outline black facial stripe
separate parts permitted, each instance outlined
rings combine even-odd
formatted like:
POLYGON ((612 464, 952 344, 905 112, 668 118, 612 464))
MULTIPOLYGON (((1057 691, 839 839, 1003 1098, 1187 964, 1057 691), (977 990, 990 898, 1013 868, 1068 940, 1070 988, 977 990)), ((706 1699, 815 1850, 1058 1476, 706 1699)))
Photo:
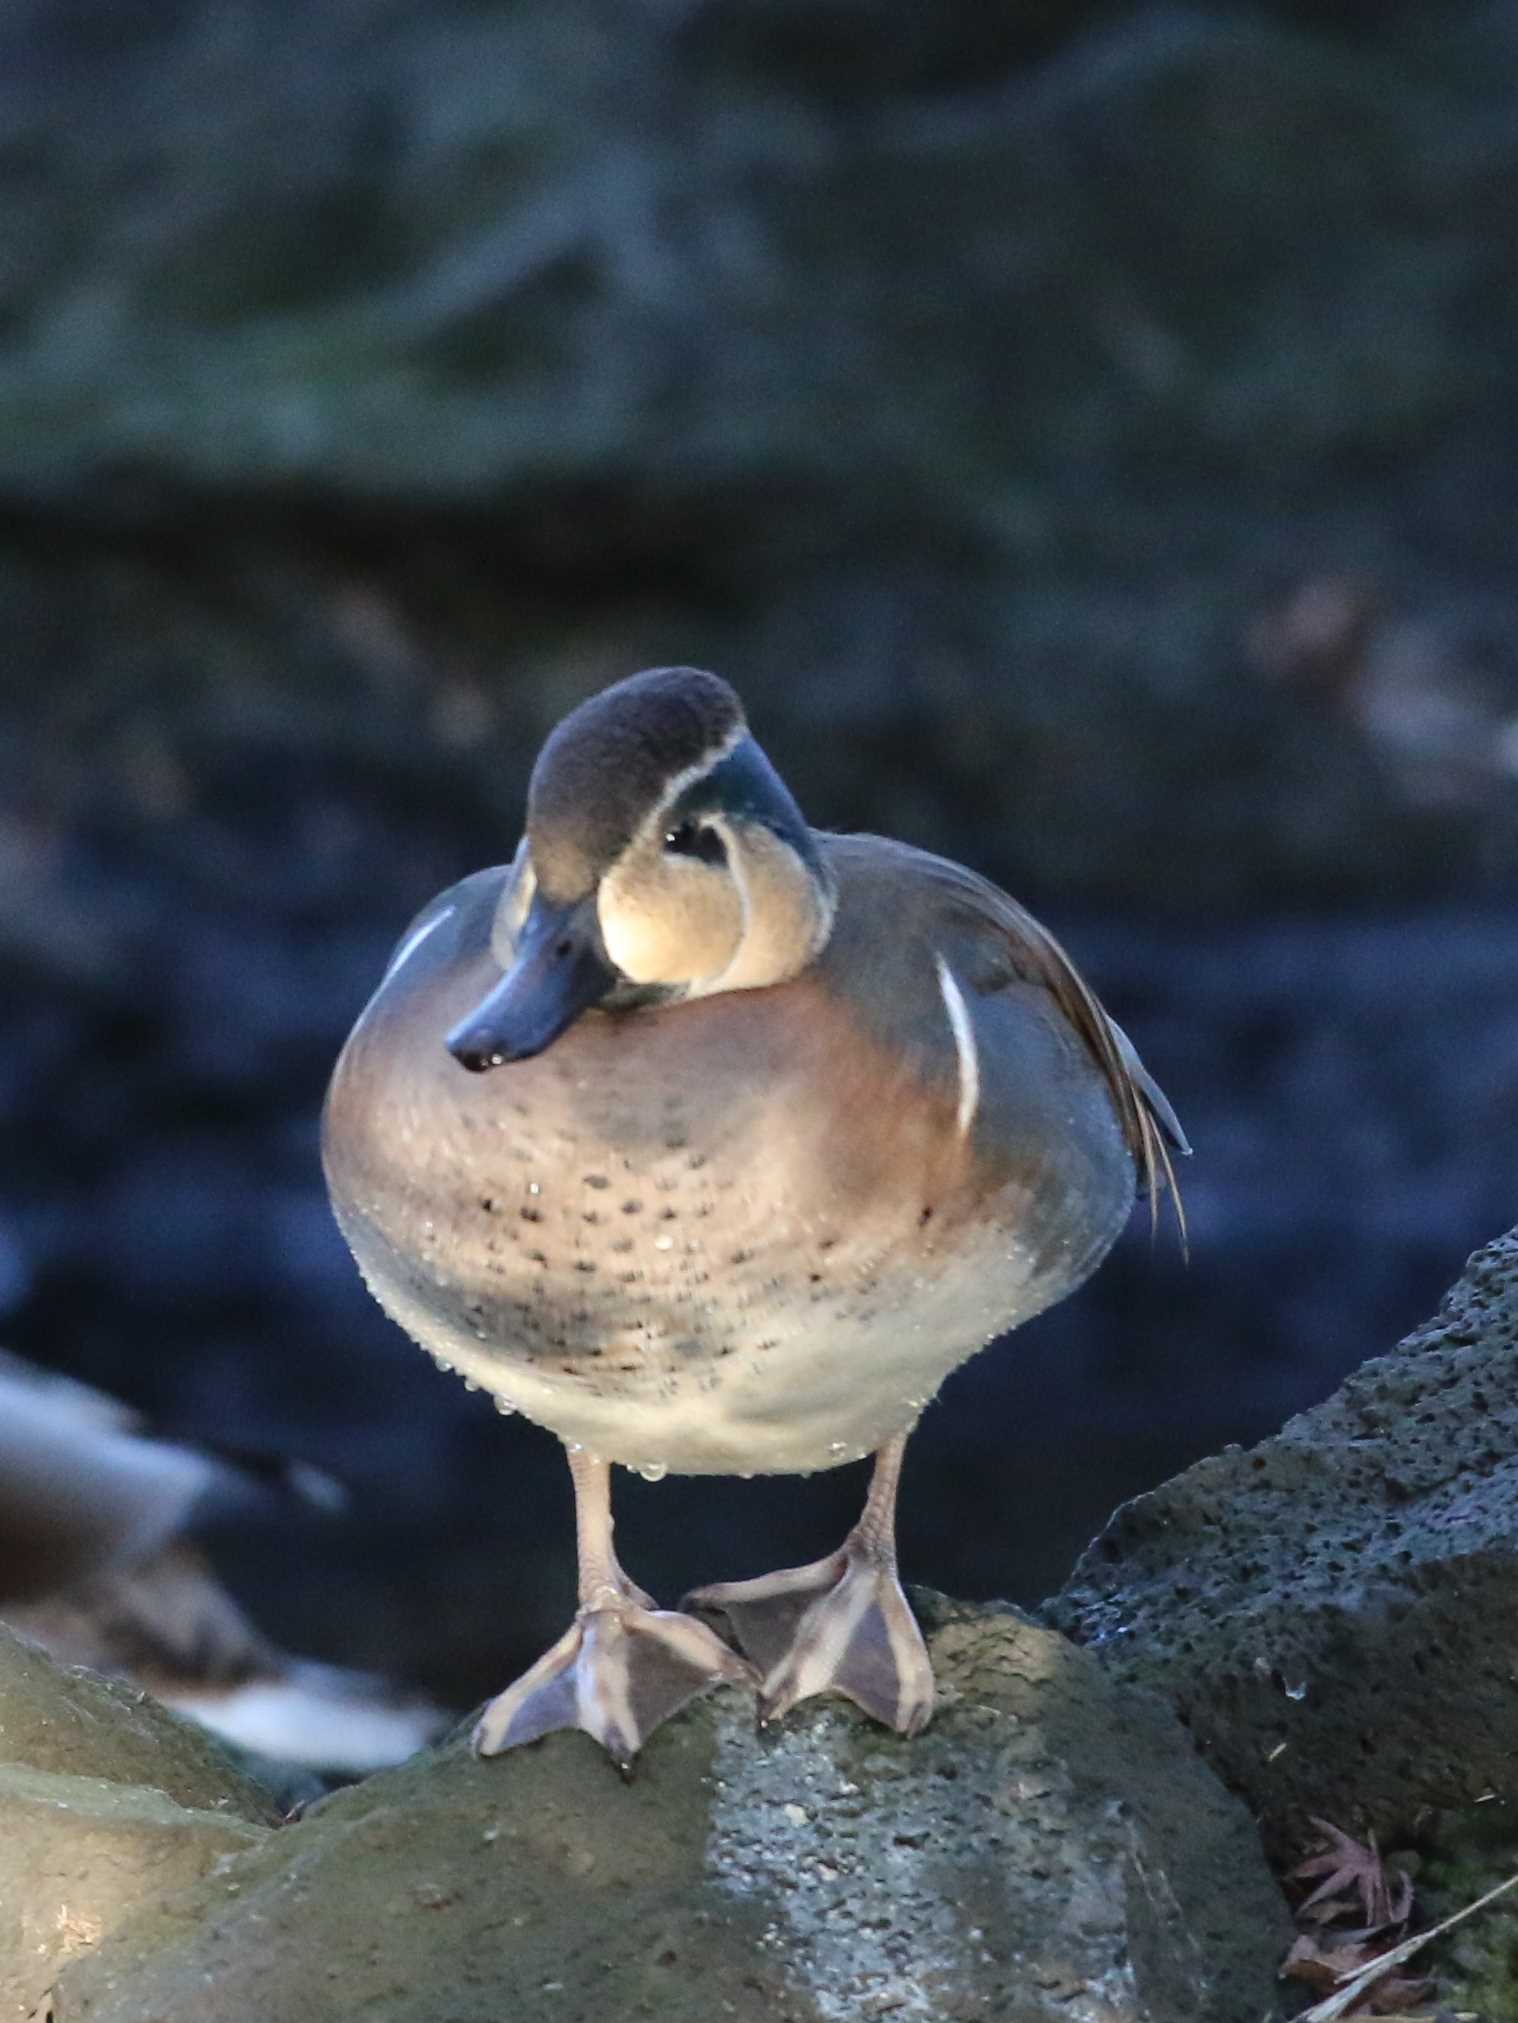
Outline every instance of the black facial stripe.
POLYGON ((721 813, 737 821, 759 822, 787 844, 814 870, 819 863, 809 829, 790 793, 756 742, 746 736, 727 757, 683 794, 670 811, 665 823, 666 837, 698 823, 702 814, 721 813))
POLYGON ((689 857, 710 865, 719 866, 727 862, 727 847, 721 832, 711 822, 689 817, 666 829, 664 847, 667 854, 689 857))

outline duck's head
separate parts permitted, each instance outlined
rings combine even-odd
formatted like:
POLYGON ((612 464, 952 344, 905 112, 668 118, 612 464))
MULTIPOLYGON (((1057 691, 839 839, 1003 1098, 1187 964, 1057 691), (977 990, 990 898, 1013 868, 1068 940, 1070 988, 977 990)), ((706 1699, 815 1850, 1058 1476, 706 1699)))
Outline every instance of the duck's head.
POLYGON ((447 1037, 448 1048, 462 1065, 476 1072, 539 1054, 591 1008, 617 1009, 777 984, 799 973, 826 942, 834 906, 833 886, 810 831, 788 790, 749 733, 738 697, 724 681, 699 670, 673 667, 635 675, 585 702, 552 731, 531 774, 525 834, 496 927, 506 972, 488 996, 447 1037))

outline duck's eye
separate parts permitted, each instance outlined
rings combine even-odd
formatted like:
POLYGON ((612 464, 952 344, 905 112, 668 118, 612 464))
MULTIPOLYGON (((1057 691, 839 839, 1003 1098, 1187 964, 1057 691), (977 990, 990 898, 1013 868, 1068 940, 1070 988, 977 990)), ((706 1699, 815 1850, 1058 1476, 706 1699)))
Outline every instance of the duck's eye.
POLYGON ((666 832, 664 842, 666 852, 673 855, 691 857, 708 864, 717 865, 725 864, 727 860, 726 844, 720 832, 712 824, 691 820, 686 820, 666 832))

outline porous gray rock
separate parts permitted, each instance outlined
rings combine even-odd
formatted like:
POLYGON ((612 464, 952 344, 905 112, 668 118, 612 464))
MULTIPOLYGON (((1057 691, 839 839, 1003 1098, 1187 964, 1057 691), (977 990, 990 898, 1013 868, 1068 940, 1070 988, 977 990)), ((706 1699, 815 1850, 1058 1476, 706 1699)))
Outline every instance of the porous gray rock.
POLYGON ((128 1925, 157 1930, 175 1893, 211 1871, 227 1855, 244 1852, 262 1841, 275 1817, 266 1799, 199 1733, 143 1695, 88 1673, 62 1668, 0 1627, 0 2019, 26 2019, 66 1964, 128 1925))
POLYGON ((1273 2008, 1273 1970, 1290 1935, 1249 1818, 1197 1762, 1165 1709, 1112 1683, 1087 1655, 1011 1612, 942 1606, 931 1638, 945 1701, 930 1731, 910 1744, 884 1734, 843 1706, 811 1704, 770 1736, 756 1737, 745 1701, 727 1695, 699 1704, 656 1735, 628 1784, 584 1736, 561 1735, 492 1763, 473 1760, 463 1739, 335 1796, 176 1900, 177 1932, 123 1935, 67 1969, 54 1995, 57 2023, 343 2022, 482 2023, 638 2018, 848 2023, 875 2016, 1035 2023, 1256 2023, 1273 2008))
POLYGON ((1510 1788, 1518 1746, 1518 1699, 1513 1686, 1512 1626, 1518 1610, 1518 1230, 1477 1251, 1436 1317, 1259 1446, 1216 1455, 1118 1510, 1045 1615, 1097 1655, 1113 1678, 1165 1694, 1224 1781, 1247 1797, 1278 1845, 1300 1844, 1308 1814, 1394 1836, 1425 1806, 1456 1807, 1510 1788))

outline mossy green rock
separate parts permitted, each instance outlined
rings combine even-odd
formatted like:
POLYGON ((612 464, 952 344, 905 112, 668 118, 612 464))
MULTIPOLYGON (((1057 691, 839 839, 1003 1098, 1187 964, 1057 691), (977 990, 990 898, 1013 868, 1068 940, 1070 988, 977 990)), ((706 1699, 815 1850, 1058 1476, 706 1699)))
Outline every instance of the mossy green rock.
POLYGON ((1247 1815, 1211 1780, 1164 1709, 1110 1683, 1088 1656, 1009 1611, 943 1609, 933 1641, 944 1704, 926 1736, 904 1744, 839 1705, 810 1705, 769 1735, 755 1736, 748 1704, 731 1694, 700 1704, 656 1735, 627 1784, 584 1736, 561 1735, 497 1761, 475 1761, 462 1739, 334 1797, 179 1898, 175 1933, 123 1936, 67 1969, 56 1992, 57 2023, 207 2023, 258 2016, 265 2023, 480 2023, 734 2017, 752 2023, 891 2016, 1027 2023, 1255 2023, 1272 2009, 1275 1967, 1290 1933, 1247 1815))
POLYGON ((11 1766, 155 1789, 181 1808, 215 1810, 254 1824, 270 1825, 276 1817, 267 1795, 238 1771, 224 1752, 199 1728, 178 1717, 142 1691, 82 1669, 65 1667, 0 1624, 0 1768, 11 1766))
MULTIPOLYGON (((1498 1799, 1486 1805, 1437 1816, 1419 1837, 1422 1860, 1417 1881, 1421 1920, 1436 1922, 1460 1911, 1518 1874, 1518 1822, 1511 1803, 1498 1799)), ((1484 2023, 1518 2023, 1518 1889, 1511 1890, 1460 1924, 1427 1954, 1427 1970, 1436 1974, 1441 2004, 1456 2015, 1471 2014, 1484 2023)))
POLYGON ((0 2023, 26 2018, 65 1964, 127 1927, 161 1936, 177 1896, 231 1854, 247 1852, 266 1836, 274 1816, 267 1802, 200 1733, 138 1692, 88 1673, 60 1668, 42 1653, 0 1628, 0 2023))

